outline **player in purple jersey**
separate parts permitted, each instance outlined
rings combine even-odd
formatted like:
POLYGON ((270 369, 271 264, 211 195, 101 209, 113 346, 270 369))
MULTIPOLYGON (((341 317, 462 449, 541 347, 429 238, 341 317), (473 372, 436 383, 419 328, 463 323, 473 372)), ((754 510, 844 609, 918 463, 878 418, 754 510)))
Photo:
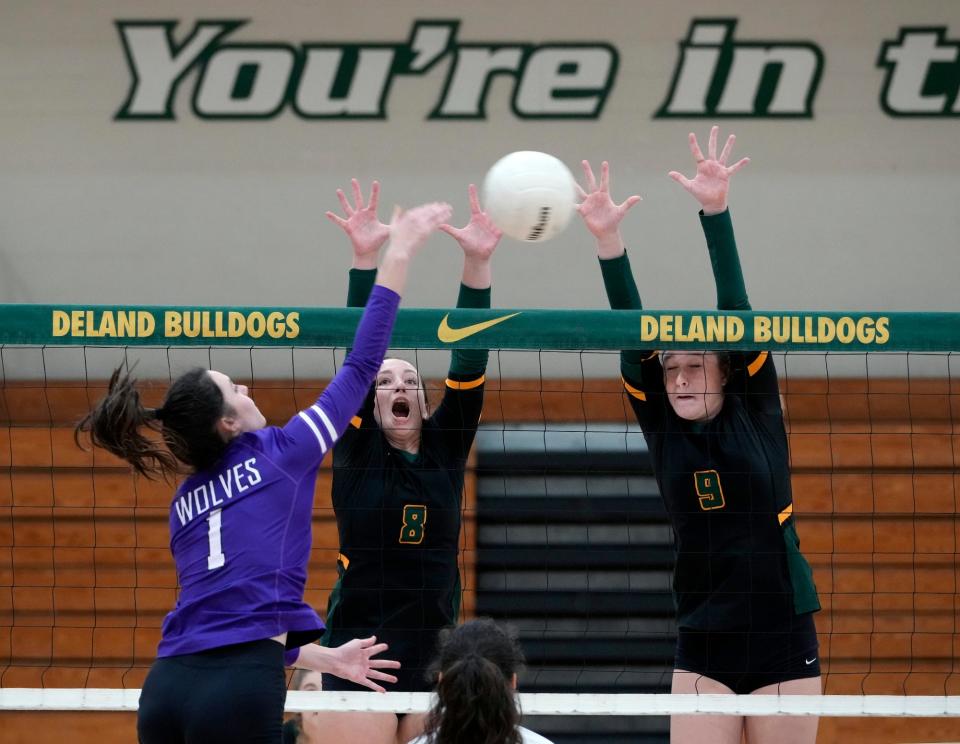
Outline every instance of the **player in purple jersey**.
MULTIPOLYGON (((158 410, 143 408, 133 379, 117 370, 111 378, 108 394, 78 426, 78 432, 89 432, 93 443, 128 461, 138 474, 169 477, 188 471, 174 496, 170 511, 170 544, 181 590, 175 607, 164 620, 157 659, 145 681, 138 713, 138 734, 141 744, 176 742, 280 742, 285 695, 284 648, 295 649, 320 637, 325 625, 303 598, 311 541, 311 518, 317 469, 367 395, 385 353, 411 259, 430 234, 453 213, 449 205, 434 203, 393 215, 390 244, 380 264, 376 285, 357 330, 352 353, 315 404, 293 416, 284 427, 270 427, 245 388, 218 371, 194 369, 175 379, 158 410), (142 427, 161 432, 166 449, 141 433, 142 427)), ((382 649, 366 638, 344 653, 311 645, 299 662, 350 675, 357 682, 392 679, 379 669, 390 664, 370 660, 370 655, 382 649)))

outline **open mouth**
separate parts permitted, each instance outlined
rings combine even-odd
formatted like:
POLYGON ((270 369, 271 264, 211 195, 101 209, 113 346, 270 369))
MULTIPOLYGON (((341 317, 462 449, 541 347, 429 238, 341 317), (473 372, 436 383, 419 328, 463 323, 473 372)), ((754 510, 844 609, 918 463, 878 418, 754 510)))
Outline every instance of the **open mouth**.
POLYGON ((408 402, 403 400, 398 400, 393 403, 391 411, 395 419, 407 419, 410 414, 410 406, 408 402))

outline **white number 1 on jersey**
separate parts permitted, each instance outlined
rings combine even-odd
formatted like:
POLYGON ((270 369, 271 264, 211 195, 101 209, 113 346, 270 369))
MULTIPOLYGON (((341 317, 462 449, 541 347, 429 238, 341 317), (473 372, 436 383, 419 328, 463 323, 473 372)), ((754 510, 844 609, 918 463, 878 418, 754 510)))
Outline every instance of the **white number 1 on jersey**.
POLYGON ((221 538, 221 523, 222 525, 221 509, 216 509, 210 512, 208 519, 208 539, 209 545, 208 566, 208 570, 213 570, 225 566, 225 556, 222 551, 221 538))

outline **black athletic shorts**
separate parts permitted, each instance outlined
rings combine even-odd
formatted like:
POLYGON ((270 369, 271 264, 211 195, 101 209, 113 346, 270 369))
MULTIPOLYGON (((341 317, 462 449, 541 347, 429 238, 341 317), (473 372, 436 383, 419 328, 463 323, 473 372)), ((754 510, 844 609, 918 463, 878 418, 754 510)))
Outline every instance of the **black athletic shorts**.
POLYGON ((818 642, 812 612, 790 618, 783 627, 762 631, 707 631, 679 628, 675 664, 675 669, 700 674, 725 685, 738 694, 748 694, 764 686, 792 680, 816 677, 820 676, 818 642))
POLYGON ((140 699, 137 723, 139 744, 281 744, 286 689, 283 645, 270 639, 222 647, 198 653, 160 658, 155 661, 144 683, 140 699))

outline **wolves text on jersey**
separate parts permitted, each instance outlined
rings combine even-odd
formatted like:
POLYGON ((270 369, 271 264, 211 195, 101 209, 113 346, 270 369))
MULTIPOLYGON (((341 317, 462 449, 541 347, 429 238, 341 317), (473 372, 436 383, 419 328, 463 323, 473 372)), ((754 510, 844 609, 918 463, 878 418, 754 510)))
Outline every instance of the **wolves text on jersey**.
POLYGON ((175 510, 182 526, 213 508, 217 508, 237 494, 242 493, 261 482, 263 478, 256 466, 256 458, 250 458, 241 463, 237 463, 223 472, 219 473, 215 479, 211 479, 186 492, 175 500, 175 510))

